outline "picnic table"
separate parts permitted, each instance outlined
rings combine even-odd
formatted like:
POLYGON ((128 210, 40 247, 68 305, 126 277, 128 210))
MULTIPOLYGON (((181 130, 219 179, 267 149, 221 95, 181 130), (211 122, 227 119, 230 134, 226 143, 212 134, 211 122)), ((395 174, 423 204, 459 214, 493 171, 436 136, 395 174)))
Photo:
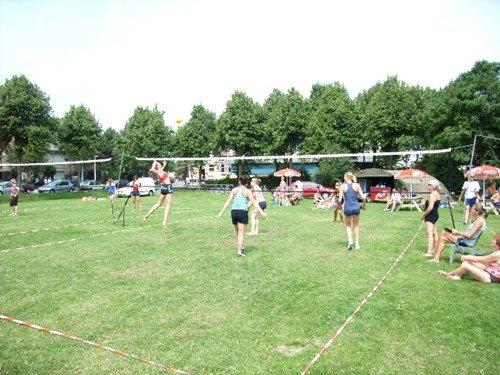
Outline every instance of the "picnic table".
POLYGON ((402 198, 402 202, 400 206, 400 208, 410 208, 411 210, 414 208, 418 210, 419 212, 423 212, 422 211, 423 202, 422 204, 423 197, 421 196, 416 196, 414 197, 404 197, 402 198))

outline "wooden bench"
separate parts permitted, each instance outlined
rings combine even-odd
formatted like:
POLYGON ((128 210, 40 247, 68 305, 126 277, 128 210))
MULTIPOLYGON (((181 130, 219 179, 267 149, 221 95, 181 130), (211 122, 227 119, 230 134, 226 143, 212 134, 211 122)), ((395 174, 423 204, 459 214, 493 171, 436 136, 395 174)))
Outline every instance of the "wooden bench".
POLYGON ((422 199, 424 199, 420 196, 416 196, 418 197, 406 197, 402 198, 402 202, 399 206, 399 209, 406 208, 410 208, 410 210, 416 209, 420 212, 422 212, 422 208, 423 206, 422 199))

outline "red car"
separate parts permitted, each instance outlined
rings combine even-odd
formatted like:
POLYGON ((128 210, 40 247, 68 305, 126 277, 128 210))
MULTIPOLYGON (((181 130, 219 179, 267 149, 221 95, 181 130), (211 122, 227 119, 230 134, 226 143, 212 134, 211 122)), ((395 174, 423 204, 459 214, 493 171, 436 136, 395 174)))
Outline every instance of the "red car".
POLYGON ((22 182, 21 185, 21 190, 25 193, 29 193, 35 190, 35 186, 33 184, 26 182, 22 182))
MULTIPOLYGON (((331 187, 325 187, 322 185, 315 182, 307 181, 301 181, 302 185, 303 197, 306 198, 313 198, 315 193, 319 190, 320 193, 323 198, 324 199, 328 198, 334 191, 335 189, 331 187)), ((295 185, 295 182, 289 186, 290 191, 291 189, 292 191, 295 185)))

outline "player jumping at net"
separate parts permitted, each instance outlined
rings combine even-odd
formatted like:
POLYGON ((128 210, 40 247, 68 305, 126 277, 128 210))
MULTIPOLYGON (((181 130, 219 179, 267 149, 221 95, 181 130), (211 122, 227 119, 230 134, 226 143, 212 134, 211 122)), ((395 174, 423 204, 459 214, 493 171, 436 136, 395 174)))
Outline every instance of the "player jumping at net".
POLYGON ((156 174, 158 178, 158 181, 161 185, 160 197, 159 197, 158 201, 143 218, 144 223, 159 207, 161 207, 165 199, 167 202, 165 208, 164 216, 162 225, 166 230, 169 215, 173 199, 173 188, 172 183, 174 182, 173 178, 169 178, 168 172, 165 172, 164 169, 166 166, 166 161, 164 161, 162 165, 155 160, 152 165, 150 171, 156 174))

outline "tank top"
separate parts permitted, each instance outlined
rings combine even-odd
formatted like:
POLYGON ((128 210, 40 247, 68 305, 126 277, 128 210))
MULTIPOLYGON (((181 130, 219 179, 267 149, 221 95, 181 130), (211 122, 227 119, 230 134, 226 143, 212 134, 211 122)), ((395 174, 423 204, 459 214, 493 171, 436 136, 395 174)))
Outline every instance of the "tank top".
POLYGON ((135 192, 139 191, 139 184, 138 182, 134 182, 133 187, 133 191, 135 192))
POLYGON ((350 183, 347 183, 347 190, 344 194, 344 200, 345 198, 344 206, 344 210, 348 211, 350 210, 357 209, 359 208, 358 197, 358 192, 354 191, 352 186, 352 182, 348 182, 350 183))
MULTIPOLYGON (((484 219, 483 222, 482 228, 474 233, 471 238, 469 238, 461 237, 463 243, 470 247, 474 246, 477 239, 486 229, 486 222, 484 219)), ((471 231, 475 224, 475 222, 472 222, 467 228, 465 232, 467 233, 471 231)))
POLYGON ((243 195, 243 191, 244 187, 240 186, 233 200, 232 210, 243 210, 247 211, 248 209, 248 198, 243 195))

